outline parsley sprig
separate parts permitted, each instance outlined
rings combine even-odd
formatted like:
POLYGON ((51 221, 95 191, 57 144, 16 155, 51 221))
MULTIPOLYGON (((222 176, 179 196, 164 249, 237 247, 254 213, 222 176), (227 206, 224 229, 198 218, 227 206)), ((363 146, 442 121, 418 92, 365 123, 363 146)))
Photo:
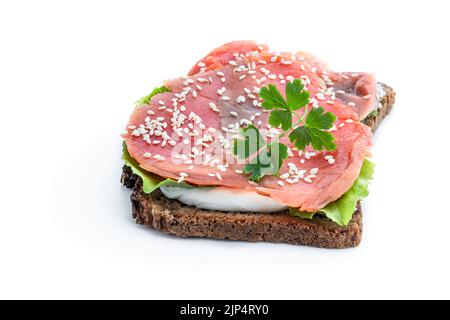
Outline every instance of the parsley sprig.
POLYGON ((271 84, 261 89, 259 95, 264 100, 261 107, 271 111, 267 122, 273 127, 280 128, 284 131, 271 143, 266 142, 259 129, 252 125, 240 130, 242 139, 235 139, 232 152, 240 159, 249 161, 243 168, 243 173, 249 175, 249 179, 258 183, 265 175, 278 175, 280 169, 284 160, 288 159, 288 147, 279 140, 289 134, 290 141, 300 150, 304 150, 310 145, 317 151, 327 150, 332 151, 336 149, 335 138, 328 130, 332 128, 336 118, 331 112, 327 112, 321 107, 308 109, 310 94, 305 88, 301 80, 297 79, 286 85, 285 98, 279 91, 276 86, 271 84), (297 112, 301 109, 304 109, 302 116, 297 112), (293 123, 294 115, 298 120, 293 123))

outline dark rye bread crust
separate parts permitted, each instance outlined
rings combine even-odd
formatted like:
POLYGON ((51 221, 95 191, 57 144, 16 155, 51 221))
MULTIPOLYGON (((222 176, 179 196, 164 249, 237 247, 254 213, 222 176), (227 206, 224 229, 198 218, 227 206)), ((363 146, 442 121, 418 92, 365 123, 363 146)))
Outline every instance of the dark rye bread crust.
MULTIPOLYGON (((362 215, 361 204, 358 203, 356 211, 351 222, 345 227, 341 227, 324 217, 317 215, 311 221, 290 216, 287 211, 278 213, 256 213, 224 212, 207 210, 185 205, 176 200, 168 199, 158 190, 150 194, 145 194, 142 190, 142 181, 138 176, 134 175, 129 167, 124 166, 121 181, 127 188, 133 189, 131 196, 133 218, 139 224, 148 226, 165 233, 181 237, 191 237, 210 238, 224 240, 238 240, 242 241, 284 243, 317 247, 341 249, 358 246, 362 237, 362 215)), ((364 122, 375 131, 381 122, 391 110, 395 101, 395 94, 392 88, 382 85, 387 95, 380 100, 380 108, 377 114, 369 116, 364 122)))

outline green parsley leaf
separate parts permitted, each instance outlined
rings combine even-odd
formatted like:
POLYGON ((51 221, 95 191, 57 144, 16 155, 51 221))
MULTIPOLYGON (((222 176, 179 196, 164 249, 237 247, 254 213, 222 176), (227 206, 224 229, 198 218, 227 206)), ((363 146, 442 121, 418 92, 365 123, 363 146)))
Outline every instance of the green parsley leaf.
POLYGON ((333 124, 336 120, 336 118, 332 113, 328 112, 324 113, 324 109, 320 107, 318 108, 314 108, 310 110, 306 118, 304 127, 303 125, 293 130, 289 136, 291 142, 294 142, 296 147, 303 151, 310 144, 316 151, 321 151, 324 149, 331 151, 336 150, 336 145, 334 142, 335 138, 330 132, 324 131, 332 128, 333 124))
POLYGON ((280 157, 284 157, 287 152, 283 147, 276 146, 273 150, 273 156, 266 148, 262 151, 260 150, 267 146, 265 141, 259 130, 255 126, 251 125, 241 130, 241 136, 245 139, 238 139, 234 140, 233 153, 241 160, 249 159, 249 163, 244 166, 243 173, 250 175, 249 179, 258 183, 265 175, 272 175, 279 170, 279 167, 274 168, 273 159, 277 159, 275 164, 278 166, 280 157), (253 158, 252 156, 256 154, 253 158))
POLYGON ((290 140, 290 141, 294 143, 296 148, 300 150, 305 150, 306 146, 310 145, 311 141, 308 130, 305 126, 300 126, 291 132, 289 136, 290 140))
POLYGON ((271 163, 267 164, 255 163, 256 164, 250 163, 252 164, 246 164, 243 168, 243 173, 246 174, 250 174, 249 179, 252 181, 259 183, 264 176, 268 175, 272 175, 274 170, 272 165, 271 163))
POLYGON ((243 169, 243 173, 250 175, 249 179, 255 182, 259 182, 264 176, 269 175, 277 175, 281 167, 284 160, 288 158, 288 150, 287 146, 281 143, 273 143, 266 149, 259 153, 258 156, 251 159, 249 164, 246 164, 243 169))
POLYGON ((318 129, 312 128, 308 129, 312 147, 316 150, 319 151, 325 149, 329 151, 334 151, 337 147, 335 143, 334 142, 335 138, 334 137, 330 132, 322 131, 318 129))
POLYGON ((287 103, 275 85, 270 84, 267 86, 260 89, 259 96, 265 101, 262 103, 262 107, 266 109, 288 109, 288 107, 287 103))
POLYGON ((330 112, 325 113, 323 107, 318 107, 320 108, 314 108, 310 110, 308 114, 305 122, 308 127, 323 130, 328 130, 332 128, 333 124, 336 120, 336 116, 330 112))
MULTIPOLYGON (((280 127, 284 132, 279 136, 284 136, 288 134, 291 142, 293 142, 298 149, 303 150, 310 145, 316 150, 319 151, 326 149, 331 151, 335 149, 334 136, 328 131, 336 120, 336 118, 330 111, 325 113, 323 108, 312 109, 310 111, 306 108, 304 116, 299 119, 296 125, 302 125, 296 128, 292 128, 294 111, 298 110, 307 106, 310 100, 310 94, 305 88, 301 79, 296 79, 286 85, 286 98, 280 93, 275 85, 270 84, 259 91, 260 98, 264 100, 262 104, 263 108, 271 111, 268 122, 272 127, 280 127)), ((277 141, 270 145, 267 145, 257 128, 252 126, 240 131, 244 139, 239 139, 234 141, 233 150, 234 155, 243 160, 251 158, 251 162, 244 167, 244 173, 250 174, 250 179, 254 181, 259 181, 265 175, 276 175, 284 160, 288 158, 287 151, 287 146, 277 141)))
POLYGON ((258 152, 265 144, 264 138, 259 131, 259 129, 252 125, 251 125, 246 128, 241 129, 241 136, 245 139, 235 139, 233 146, 233 154, 237 156, 239 159, 244 160, 248 158, 252 155, 258 152))
POLYGON ((304 85, 300 79, 296 79, 292 82, 289 82, 286 86, 286 98, 288 106, 290 110, 294 111, 306 106, 309 102, 310 98, 310 93, 304 89, 304 85))
POLYGON ((280 125, 283 130, 289 130, 292 126, 292 113, 288 110, 275 110, 270 113, 270 115, 268 121, 271 126, 276 127, 280 127, 280 125))
POLYGON ((299 150, 305 150, 306 147, 310 145, 317 151, 321 151, 325 149, 329 151, 332 151, 336 149, 336 145, 334 142, 334 137, 331 133, 314 128, 310 128, 305 126, 300 126, 291 132, 289 136, 291 143, 292 141, 299 150))
POLYGON ((271 160, 272 164, 275 170, 275 172, 273 172, 274 175, 277 174, 282 165, 283 161, 287 159, 288 157, 288 147, 285 145, 281 143, 274 143, 270 145, 269 153, 271 158, 271 160))

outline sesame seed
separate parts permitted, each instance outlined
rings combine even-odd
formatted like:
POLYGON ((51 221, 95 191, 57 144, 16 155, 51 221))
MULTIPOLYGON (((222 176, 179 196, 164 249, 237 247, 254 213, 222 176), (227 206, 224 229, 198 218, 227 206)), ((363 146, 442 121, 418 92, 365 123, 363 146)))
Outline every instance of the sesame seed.
POLYGON ((218 180, 221 181, 223 180, 221 174, 220 173, 216 173, 215 175, 218 180))
POLYGON ((248 179, 248 184, 252 185, 253 186, 259 186, 259 184, 253 181, 249 180, 248 179))
POLYGON ((240 174, 244 173, 243 172, 242 170, 235 170, 235 173, 240 174))
POLYGON ((316 93, 316 98, 321 101, 323 101, 327 98, 324 97, 323 93, 318 93, 317 95, 316 93))
POLYGON ((307 177, 306 176, 303 180, 308 183, 312 183, 313 181, 312 182, 311 178, 307 177))
POLYGON ((165 159, 166 158, 160 155, 155 155, 153 158, 160 161, 164 161, 165 159))
POLYGON ((246 75, 244 74, 240 76, 239 79, 241 81, 245 79, 246 77, 246 75))
POLYGON ((373 96, 370 94, 369 94, 365 96, 364 95, 363 99, 368 100, 373 96))
POLYGON ((197 91, 194 90, 192 93, 193 97, 196 98, 197 98, 197 94, 198 96, 197 91))
POLYGON ((244 103, 246 100, 244 96, 241 95, 236 98, 236 103, 244 103))
POLYGON ((150 110, 149 111, 148 109, 147 114, 152 115, 156 114, 155 113, 154 111, 150 110))
POLYGON ((278 181, 277 184, 282 187, 284 186, 284 182, 282 181, 278 181))
POLYGON ((165 106, 165 102, 161 100, 160 101, 159 99, 158 104, 163 106, 164 104, 165 106))
POLYGON ((345 123, 342 123, 337 127, 341 128, 345 126, 345 123))
POLYGON ((223 95, 226 90, 226 88, 224 87, 220 88, 222 89, 217 90, 218 95, 223 95))
POLYGON ((282 64, 287 65, 292 65, 293 63, 293 61, 289 60, 282 59, 281 62, 282 64))
POLYGON ((233 66, 237 66, 237 62, 233 60, 231 60, 227 63, 229 63, 229 65, 233 66))
POLYGON ((231 110, 230 115, 234 117, 238 117, 238 116, 237 112, 232 111, 231 110))
POLYGON ((285 173, 281 175, 280 174, 280 178, 284 180, 288 178, 289 177, 289 173, 285 173))
POLYGON ((319 170, 318 168, 314 168, 310 170, 310 174, 313 175, 317 174, 319 170))
POLYGON ((231 100, 230 99, 230 97, 226 96, 222 96, 222 100, 227 101, 231 100))
POLYGON ((143 154, 143 157, 146 158, 151 158, 152 157, 151 153, 147 152, 143 154))
POLYGON ((353 102, 350 102, 346 104, 349 106, 354 107, 357 105, 353 102))
POLYGON ((221 77, 221 82, 224 83, 226 82, 226 78, 224 76, 222 79, 221 77))
POLYGON ((206 66, 206 64, 202 62, 199 62, 198 65, 198 67, 202 68, 206 66))
POLYGON ((209 106, 213 111, 218 113, 219 112, 220 112, 216 105, 212 102, 211 103, 210 101, 209 106))
POLYGON ((225 74, 223 72, 219 71, 216 73, 219 77, 224 77, 225 74))
POLYGON ((345 121, 345 122, 350 124, 354 122, 353 121, 352 119, 348 119, 346 120, 345 121))

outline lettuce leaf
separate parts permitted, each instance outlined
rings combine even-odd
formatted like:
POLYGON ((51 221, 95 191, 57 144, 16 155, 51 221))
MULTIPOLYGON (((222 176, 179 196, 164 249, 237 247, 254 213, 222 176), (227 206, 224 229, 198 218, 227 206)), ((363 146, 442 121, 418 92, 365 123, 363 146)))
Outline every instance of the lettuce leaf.
POLYGON ((192 186, 186 183, 179 183, 175 180, 163 178, 155 174, 149 172, 141 168, 136 160, 132 158, 128 151, 125 141, 123 144, 123 153, 122 158, 125 162, 125 165, 131 168, 132 172, 141 178, 143 182, 143 189, 144 193, 149 194, 153 192, 159 188, 163 186, 174 186, 179 187, 192 188, 192 186))
MULTIPOLYGON (((368 186, 373 177, 375 164, 365 158, 358 178, 353 185, 342 197, 326 206, 317 213, 323 215, 336 223, 340 226, 346 226, 350 222, 355 211, 357 202, 362 199, 368 196, 369 193, 368 186)), ((289 211, 291 215, 305 219, 312 219, 316 213, 302 212, 294 208, 290 208, 289 211)))
POLYGON ((166 92, 170 92, 170 89, 164 86, 163 86, 155 88, 150 94, 149 94, 137 100, 135 103, 136 106, 140 106, 142 105, 149 104, 152 97, 158 94, 166 92))

